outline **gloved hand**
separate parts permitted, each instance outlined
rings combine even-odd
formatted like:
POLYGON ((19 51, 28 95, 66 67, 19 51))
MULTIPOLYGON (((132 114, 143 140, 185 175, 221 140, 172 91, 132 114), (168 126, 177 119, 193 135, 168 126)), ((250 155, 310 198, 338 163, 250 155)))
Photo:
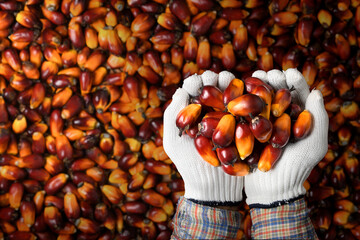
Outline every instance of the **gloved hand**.
POLYGON ((163 142, 164 150, 176 166, 184 181, 185 185, 185 193, 184 197, 188 199, 195 200, 200 203, 216 206, 233 205, 239 203, 242 199, 243 181, 243 177, 232 176, 227 174, 219 167, 215 167, 204 161, 197 151, 194 144, 194 140, 184 134, 180 138, 178 129, 175 123, 177 115, 181 109, 188 105, 190 96, 199 96, 202 86, 209 85, 217 86, 223 91, 235 77, 231 72, 224 71, 218 74, 210 71, 206 71, 201 75, 193 75, 184 80, 183 87, 178 89, 172 97, 172 101, 165 111, 164 116, 164 129, 163 142))
POLYGON ((289 69, 284 72, 277 70, 272 70, 266 73, 263 71, 255 71, 252 76, 257 77, 268 83, 276 89, 283 88, 296 88, 292 93, 292 99, 312 113, 313 119, 313 128, 309 136, 297 142, 287 144, 280 159, 275 164, 272 169, 267 172, 262 172, 259 170, 245 176, 245 192, 247 197, 246 201, 248 205, 256 206, 260 207, 280 205, 280 202, 286 202, 304 195, 306 191, 303 184, 309 175, 314 166, 323 158, 327 151, 328 145, 328 127, 329 121, 328 116, 324 107, 323 98, 320 91, 314 90, 310 93, 309 88, 302 74, 297 69, 289 69))

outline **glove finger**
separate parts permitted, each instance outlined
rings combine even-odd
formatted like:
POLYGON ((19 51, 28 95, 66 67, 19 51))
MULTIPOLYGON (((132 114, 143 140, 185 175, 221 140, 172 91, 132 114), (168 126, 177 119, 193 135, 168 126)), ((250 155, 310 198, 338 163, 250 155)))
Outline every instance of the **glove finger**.
POLYGON ((170 104, 166 109, 164 113, 163 123, 164 127, 163 139, 164 139, 163 143, 164 147, 165 148, 167 144, 175 141, 178 136, 179 130, 176 125, 176 118, 178 114, 184 107, 188 105, 189 100, 189 96, 187 92, 183 89, 182 88, 178 88, 174 94, 172 98, 172 102, 170 104))
POLYGON ((201 76, 196 74, 193 74, 184 80, 182 88, 190 95, 193 96, 198 96, 200 93, 200 91, 203 86, 203 82, 201 76))
POLYGON ((292 98, 294 102, 298 104, 303 108, 305 105, 306 100, 310 94, 309 87, 305 79, 301 73, 295 68, 290 68, 292 69, 287 69, 284 73, 286 77, 286 81, 288 86, 290 89, 294 86, 294 91, 291 92, 292 98))
POLYGON ((312 114, 313 118, 313 128, 309 136, 308 136, 303 140, 298 142, 306 141, 311 149, 307 151, 311 151, 314 154, 313 159, 320 161, 325 155, 327 151, 328 145, 328 135, 329 119, 326 110, 325 110, 323 98, 321 92, 318 90, 313 90, 309 95, 306 101, 305 108, 312 114), (313 149, 313 151, 310 150, 313 149))
POLYGON ((218 82, 218 86, 221 91, 224 91, 228 86, 231 81, 236 78, 235 75, 230 72, 227 71, 223 71, 219 73, 218 82))
POLYGON ((265 71, 261 70, 256 70, 258 71, 253 72, 252 77, 255 77, 260 79, 266 83, 269 83, 267 77, 267 73, 265 71))
POLYGON ((287 88, 287 85, 285 75, 282 71, 275 69, 274 69, 267 72, 267 79, 269 83, 275 90, 275 91, 282 88, 287 88))
POLYGON ((218 82, 219 74, 216 73, 212 71, 208 70, 205 71, 205 72, 201 74, 201 76, 203 83, 204 86, 210 85, 215 86, 217 86, 218 82))

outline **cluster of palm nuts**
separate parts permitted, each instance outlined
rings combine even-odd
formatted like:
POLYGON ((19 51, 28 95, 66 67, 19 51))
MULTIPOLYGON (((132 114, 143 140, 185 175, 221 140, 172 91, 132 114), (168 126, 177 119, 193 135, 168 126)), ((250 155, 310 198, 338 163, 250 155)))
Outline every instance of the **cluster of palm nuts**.
MULTIPOLYGON (((311 88, 319 89, 323 93, 330 121, 328 154, 315 169, 306 183, 308 191, 307 199, 317 231, 321 239, 359 239, 360 232, 358 212, 360 201, 360 187, 358 157, 360 152, 359 133, 360 43, 360 0, 146 0, 0 0, 0 238, 13 239, 169 239, 172 227, 171 220, 177 200, 183 194, 184 188, 181 178, 162 148, 162 115, 174 91, 189 76, 209 69, 217 73, 223 70, 230 70, 240 79, 247 79, 256 68, 263 70, 297 68, 302 72, 311 88)), ((249 238, 251 225, 247 205, 242 205, 243 221, 238 238, 249 238)))
MULTIPOLYGON (((236 78, 232 79, 227 87, 222 91, 217 87, 208 84, 202 88, 199 96, 193 99, 191 103, 180 111, 176 119, 176 124, 180 131, 180 136, 184 133, 193 138, 196 149, 203 160, 216 167, 220 166, 228 174, 236 176, 243 176, 248 174, 252 169, 256 168, 264 172, 268 172, 281 156, 283 150, 289 141, 291 136, 293 141, 303 139, 309 134, 313 126, 311 113, 301 108, 298 104, 292 102, 291 89, 281 88, 275 91, 273 87, 256 77, 248 77, 243 81, 236 78)), ((197 78, 197 74, 189 77, 187 81, 197 78)))

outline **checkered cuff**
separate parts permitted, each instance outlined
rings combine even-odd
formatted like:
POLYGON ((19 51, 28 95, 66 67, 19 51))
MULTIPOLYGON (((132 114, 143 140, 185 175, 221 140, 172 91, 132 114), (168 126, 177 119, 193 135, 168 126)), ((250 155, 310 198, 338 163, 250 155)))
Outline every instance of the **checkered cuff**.
POLYGON ((308 215, 305 201, 303 198, 287 204, 272 208, 251 208, 250 211, 252 222, 252 238, 257 239, 318 239, 314 228, 308 215))
POLYGON ((178 203, 176 214, 173 219, 174 229, 171 239, 236 239, 236 235, 240 227, 241 215, 239 212, 216 208, 195 203, 183 197, 181 197, 178 203))

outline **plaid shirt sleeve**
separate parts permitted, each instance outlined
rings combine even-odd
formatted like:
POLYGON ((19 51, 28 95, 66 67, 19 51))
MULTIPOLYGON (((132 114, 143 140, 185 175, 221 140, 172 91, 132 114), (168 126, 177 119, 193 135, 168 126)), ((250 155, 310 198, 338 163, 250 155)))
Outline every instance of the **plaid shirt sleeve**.
POLYGON ((211 207, 195 203, 183 197, 181 197, 178 203, 177 210, 173 220, 174 230, 171 239, 175 240, 182 239, 236 239, 236 235, 240 227, 241 219, 241 215, 239 212, 216 208, 211 207))
POLYGON ((252 221, 252 237, 255 239, 318 239, 314 228, 308 215, 308 209, 307 211, 305 200, 302 198, 291 203, 272 208, 254 208, 250 209, 250 213, 252 221))

